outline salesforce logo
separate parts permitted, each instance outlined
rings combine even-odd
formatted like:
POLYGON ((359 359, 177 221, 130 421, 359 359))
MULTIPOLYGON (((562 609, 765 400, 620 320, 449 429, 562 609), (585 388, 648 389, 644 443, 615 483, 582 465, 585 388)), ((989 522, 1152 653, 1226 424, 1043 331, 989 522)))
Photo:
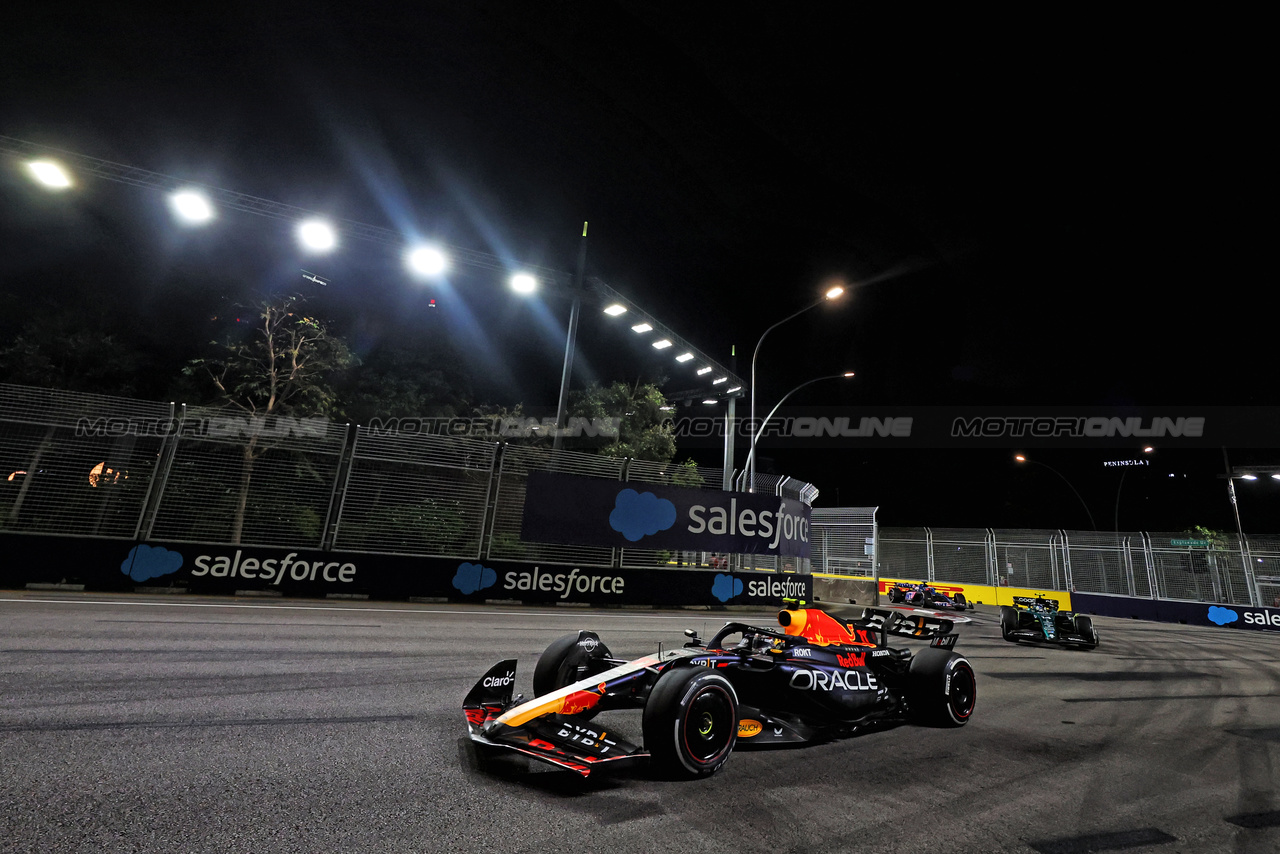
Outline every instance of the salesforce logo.
POLYGON ((1221 627, 1239 620, 1239 615, 1235 610, 1216 606, 1210 606, 1208 610, 1208 619, 1221 627))
POLYGON ((668 500, 659 498, 651 492, 639 493, 632 489, 625 489, 617 494, 614 508, 609 517, 610 528, 622 534, 629 542, 635 542, 646 536, 669 529, 675 524, 677 513, 674 503, 668 500))
POLYGON ((496 583, 497 579, 496 571, 477 563, 461 563, 458 568, 452 581, 453 587, 465 595, 469 595, 492 586, 496 583))
POLYGON ((715 577, 712 587, 712 595, 723 603, 742 593, 744 588, 742 580, 735 578, 731 575, 718 573, 715 577))
POLYGON ((121 565, 121 571, 137 583, 176 572, 183 564, 183 557, 180 553, 158 546, 138 545, 130 550, 125 560, 121 565))

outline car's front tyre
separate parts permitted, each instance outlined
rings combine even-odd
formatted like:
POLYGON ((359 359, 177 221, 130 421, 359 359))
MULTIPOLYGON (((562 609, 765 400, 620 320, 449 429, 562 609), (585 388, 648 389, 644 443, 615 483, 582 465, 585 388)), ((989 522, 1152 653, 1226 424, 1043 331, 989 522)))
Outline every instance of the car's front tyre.
MULTIPOLYGON (((543 696, 573 683, 587 676, 607 670, 609 666, 606 660, 611 654, 608 648, 592 632, 580 632, 563 636, 552 642, 542 654, 535 666, 533 677, 534 696, 543 696)), ((582 714, 588 718, 594 715, 594 711, 589 711, 582 714)))
POLYGON ((700 667, 677 667, 662 674, 653 688, 643 713, 644 744, 650 754, 652 766, 662 775, 685 778, 705 777, 715 773, 728 759, 736 743, 738 723, 738 700, 731 683, 722 675, 700 667))
POLYGON ((1012 606, 1002 605, 1000 608, 1000 625, 1003 639, 1007 641, 1014 641, 1015 638, 1013 634, 1017 629, 1019 621, 1017 609, 1012 606))
POLYGON ((1073 626, 1076 633, 1086 638, 1091 638, 1092 642, 1081 646, 1085 649, 1094 649, 1098 645, 1099 637, 1096 629, 1093 625, 1090 617, 1082 615, 1076 615, 1073 620, 1073 626))

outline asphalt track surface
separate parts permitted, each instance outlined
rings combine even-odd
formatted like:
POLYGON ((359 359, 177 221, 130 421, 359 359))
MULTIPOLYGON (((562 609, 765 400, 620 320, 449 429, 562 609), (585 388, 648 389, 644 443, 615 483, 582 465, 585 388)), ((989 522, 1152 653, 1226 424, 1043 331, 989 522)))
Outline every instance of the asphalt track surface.
MULTIPOLYGON (((709 634, 730 618, 776 625, 774 612, 637 611, 138 596, 0 594, 0 852, 844 852, 1280 852, 1280 635, 1096 618, 1103 644, 1091 653, 1018 646, 1001 641, 994 609, 979 609, 957 644, 978 672, 978 702, 972 723, 961 729, 900 728, 809 748, 736 752, 719 775, 693 783, 654 779, 644 767, 587 780, 534 763, 478 760, 466 737, 460 699, 489 665, 508 655, 520 658, 517 689, 528 693, 535 658, 553 638, 579 628, 597 629, 615 654, 630 657, 682 642, 685 627, 709 634)), ((613 723, 639 741, 639 718, 628 711, 613 723)))

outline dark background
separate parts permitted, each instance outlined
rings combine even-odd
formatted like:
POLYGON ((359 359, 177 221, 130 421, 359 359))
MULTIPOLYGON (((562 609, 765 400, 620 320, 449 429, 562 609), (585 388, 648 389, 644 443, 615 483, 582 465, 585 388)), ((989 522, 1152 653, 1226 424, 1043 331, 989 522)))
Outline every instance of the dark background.
MULTIPOLYGON (((1259 406, 1277 404, 1260 209, 1265 209, 1263 55, 1243 15, 1155 16, 1143 10, 917 10, 899 15, 859 6, 740 4, 428 2, 371 8, 231 3, 195 9, 40 7, 9 19, 0 38, 0 133, 543 266, 573 270, 582 221, 591 221, 587 271, 629 296, 698 347, 748 376, 754 343, 770 325, 814 300, 832 277, 856 286, 842 303, 813 310, 772 332, 759 353, 758 405, 765 409, 805 379, 853 368, 855 382, 814 384, 791 399, 806 406, 923 405, 1259 406)), ((285 223, 230 212, 201 232, 175 229, 157 192, 90 179, 68 194, 43 193, 7 159, 0 180, 0 320, 7 338, 30 316, 72 303, 167 353, 140 380, 140 395, 161 398, 212 314, 254 294, 303 289, 363 354, 391 341, 447 344, 468 367, 476 396, 495 403, 552 409, 558 389, 567 304, 512 301, 494 273, 460 269, 445 285, 412 285, 390 247, 350 240, 323 261, 300 256, 285 223), (300 280, 300 268, 330 279, 323 289, 300 280)), ((1280 463, 1271 448, 1157 450, 1152 467, 1124 478, 1100 465, 1115 452, 1046 448, 1036 458, 1057 470, 1015 468, 1010 451, 805 449, 765 448, 759 465, 818 485, 821 506, 879 506, 881 525, 1089 528, 1134 530, 1175 531, 1194 524, 1235 529, 1222 475, 1227 465, 1280 463)), ((574 383, 658 377, 671 369, 585 311, 574 383)), ((1275 532, 1280 486, 1267 480, 1241 486, 1241 517, 1248 532, 1275 532)), ((700 464, 720 465, 721 453, 692 449, 700 464)))

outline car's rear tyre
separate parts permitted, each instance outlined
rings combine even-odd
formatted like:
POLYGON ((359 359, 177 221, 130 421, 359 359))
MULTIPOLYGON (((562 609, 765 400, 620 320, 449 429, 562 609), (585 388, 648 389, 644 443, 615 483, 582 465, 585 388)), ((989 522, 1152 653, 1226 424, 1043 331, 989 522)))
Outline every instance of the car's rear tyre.
POLYGON ((914 656, 909 669, 909 702, 915 723, 931 726, 958 727, 967 724, 976 704, 976 679, 972 666, 962 655, 946 650, 931 647, 920 651, 914 656))
POLYGON ((701 667, 678 667, 662 673, 653 689, 643 711, 644 745, 650 754, 652 766, 659 775, 680 778, 704 777, 715 773, 728 759, 736 743, 738 724, 738 701, 733 687, 724 676, 701 667))
POLYGON ((890 603, 900 603, 903 599, 902 591, 891 587, 888 592, 888 595, 890 603))
POLYGON ((1082 615, 1076 615, 1073 620, 1074 628, 1076 633, 1084 637, 1092 639, 1092 642, 1081 646, 1085 649, 1094 649, 1098 644, 1099 639, 1097 631, 1094 627, 1090 617, 1082 615))
MULTIPOLYGON (((607 647, 591 633, 574 633, 560 637, 548 646, 536 664, 533 676, 533 688, 535 696, 542 696, 571 684, 587 676, 602 672, 610 667, 606 660, 611 654, 607 647)), ((583 716, 590 717, 594 712, 586 712, 583 716)))
POLYGON ((1017 609, 1012 606, 1002 605, 1000 609, 1001 618, 1000 625, 1003 639, 1007 641, 1014 641, 1013 632, 1017 630, 1018 622, 1018 614, 1017 609))

